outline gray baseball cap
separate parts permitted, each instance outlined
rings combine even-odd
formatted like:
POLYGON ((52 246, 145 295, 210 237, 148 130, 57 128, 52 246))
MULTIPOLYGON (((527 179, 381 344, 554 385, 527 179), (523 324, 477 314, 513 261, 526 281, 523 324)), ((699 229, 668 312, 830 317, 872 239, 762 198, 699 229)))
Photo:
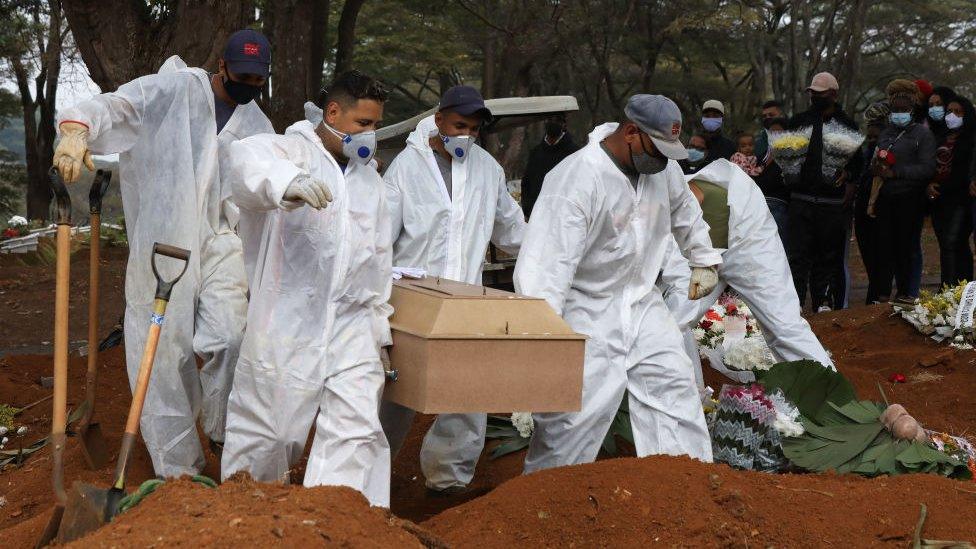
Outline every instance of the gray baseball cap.
POLYGON ((661 95, 638 94, 630 97, 624 110, 625 115, 650 137, 656 148, 667 158, 675 160, 682 160, 688 157, 686 149, 679 139, 681 130, 682 118, 680 111, 675 103, 666 97, 661 95))

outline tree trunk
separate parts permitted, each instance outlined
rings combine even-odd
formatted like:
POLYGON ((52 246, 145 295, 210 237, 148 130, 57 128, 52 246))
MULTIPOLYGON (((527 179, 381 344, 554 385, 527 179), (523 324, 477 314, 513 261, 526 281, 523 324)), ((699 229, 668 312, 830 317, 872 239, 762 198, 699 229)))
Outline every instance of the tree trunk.
POLYGON ((26 203, 28 219, 48 220, 52 194, 47 174, 52 164, 54 143, 56 136, 54 122, 58 80, 60 73, 62 43, 62 17, 60 0, 47 1, 47 11, 43 7, 43 2, 37 0, 26 7, 32 18, 36 31, 29 41, 36 44, 37 51, 24 51, 23 55, 36 57, 35 63, 38 70, 34 83, 35 93, 31 94, 28 69, 21 58, 10 59, 21 100, 23 111, 25 150, 28 180, 26 203), (44 10, 48 12, 46 34, 42 29, 42 14, 44 10))
POLYGON ((138 77, 156 72, 169 56, 178 55, 190 66, 196 66, 215 71, 228 35, 248 24, 250 2, 238 0, 176 0, 169 11, 157 17, 149 13, 144 2, 128 0, 64 0, 62 5, 79 50, 93 80, 103 92, 113 91, 119 86, 138 77))
POLYGON ((289 125, 303 117, 303 105, 305 101, 316 96, 322 80, 322 56, 318 56, 313 42, 326 40, 327 18, 322 16, 321 10, 328 9, 328 0, 279 0, 272 3, 267 11, 262 14, 263 28, 273 47, 272 61, 271 100, 264 110, 277 131, 281 132, 289 125), (317 83, 312 91, 312 83, 317 83))
POLYGON ((365 0, 346 0, 343 6, 337 30, 337 49, 335 65, 335 74, 341 74, 353 68, 353 54, 355 46, 355 29, 358 15, 365 0))

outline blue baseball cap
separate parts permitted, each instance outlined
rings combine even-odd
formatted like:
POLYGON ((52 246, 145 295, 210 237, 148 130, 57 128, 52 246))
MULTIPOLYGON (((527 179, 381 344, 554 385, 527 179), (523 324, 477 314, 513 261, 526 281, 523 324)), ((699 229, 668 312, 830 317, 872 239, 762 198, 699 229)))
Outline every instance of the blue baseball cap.
POLYGON ((443 94, 439 106, 439 111, 451 110, 465 116, 480 115, 486 122, 493 117, 490 111, 485 105, 484 100, 478 90, 470 86, 458 85, 450 88, 443 94))
POLYGON ((245 29, 233 33, 228 40, 223 55, 228 70, 236 74, 252 74, 264 77, 268 77, 270 73, 271 55, 271 47, 266 37, 259 32, 249 29, 245 29))

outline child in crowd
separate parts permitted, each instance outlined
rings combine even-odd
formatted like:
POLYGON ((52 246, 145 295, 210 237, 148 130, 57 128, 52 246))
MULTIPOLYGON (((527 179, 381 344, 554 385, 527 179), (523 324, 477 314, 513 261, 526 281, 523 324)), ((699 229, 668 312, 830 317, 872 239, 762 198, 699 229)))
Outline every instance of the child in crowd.
POLYGON ((754 140, 752 135, 746 134, 739 134, 737 141, 738 151, 732 155, 730 160, 744 170, 749 176, 757 176, 762 173, 762 167, 757 161, 754 151, 754 140))

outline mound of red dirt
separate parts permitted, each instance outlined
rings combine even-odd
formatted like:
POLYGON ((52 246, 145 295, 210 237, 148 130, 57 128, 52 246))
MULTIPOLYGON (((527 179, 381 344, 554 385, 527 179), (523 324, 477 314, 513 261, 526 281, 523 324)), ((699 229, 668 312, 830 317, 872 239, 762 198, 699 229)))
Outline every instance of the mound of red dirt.
POLYGON ((323 546, 364 547, 413 547, 438 546, 436 539, 414 524, 398 519, 384 509, 370 507, 366 499, 357 491, 344 487, 319 487, 308 489, 300 487, 259 483, 245 477, 229 480, 214 490, 187 480, 174 480, 166 483, 135 507, 116 518, 112 523, 68 545, 72 547, 141 547, 160 546, 225 547, 263 547, 278 544, 295 547, 323 546))
POLYGON ((922 504, 927 504, 928 516, 922 537, 930 539, 976 541, 976 485, 926 474, 868 480, 854 476, 812 475, 775 475, 734 470, 722 465, 706 464, 689 459, 659 456, 641 459, 625 458, 544 471, 510 480, 485 496, 446 511, 422 525, 451 544, 461 547, 578 547, 607 546, 634 547, 652 545, 692 547, 833 547, 906 546, 912 538, 922 504))

